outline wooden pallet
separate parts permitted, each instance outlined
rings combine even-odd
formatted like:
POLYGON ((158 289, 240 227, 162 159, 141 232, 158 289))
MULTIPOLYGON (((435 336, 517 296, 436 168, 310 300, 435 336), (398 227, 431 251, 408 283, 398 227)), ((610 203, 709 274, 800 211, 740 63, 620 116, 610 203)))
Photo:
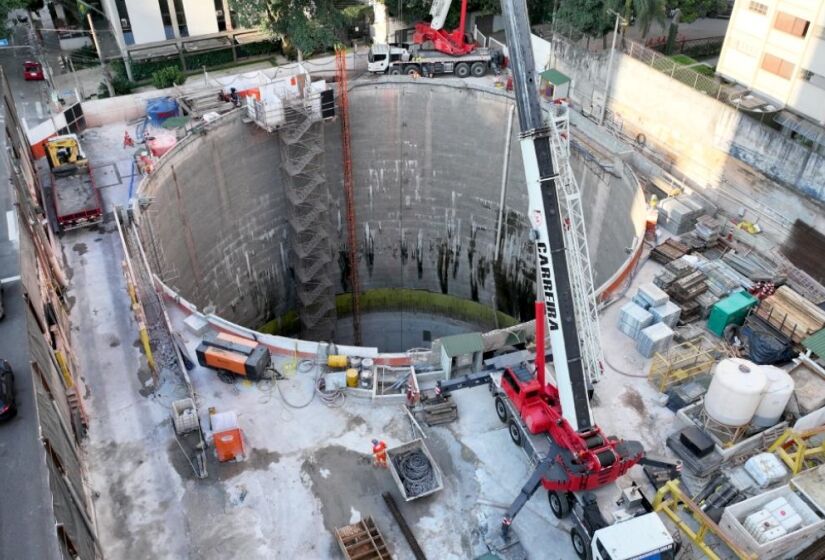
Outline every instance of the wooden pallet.
POLYGON ((456 404, 451 401, 446 401, 424 405, 421 412, 421 419, 429 426, 448 423, 457 419, 458 415, 456 404))
POLYGON ((772 295, 762 301, 756 311, 757 315, 781 333, 791 338, 795 343, 799 343, 809 336, 825 327, 825 313, 820 309, 787 286, 782 286, 772 295))
POLYGON ((359 522, 335 529, 337 541, 345 559, 350 560, 388 560, 392 558, 384 539, 371 517, 367 518, 359 522))

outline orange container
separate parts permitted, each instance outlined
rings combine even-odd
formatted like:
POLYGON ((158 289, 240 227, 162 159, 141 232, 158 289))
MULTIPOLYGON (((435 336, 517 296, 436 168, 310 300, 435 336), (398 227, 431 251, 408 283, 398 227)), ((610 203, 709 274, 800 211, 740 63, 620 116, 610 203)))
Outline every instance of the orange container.
POLYGON ((244 456, 244 449, 242 433, 239 428, 232 429, 220 432, 214 434, 214 446, 216 450, 218 460, 221 462, 230 461, 236 459, 242 459, 244 456))

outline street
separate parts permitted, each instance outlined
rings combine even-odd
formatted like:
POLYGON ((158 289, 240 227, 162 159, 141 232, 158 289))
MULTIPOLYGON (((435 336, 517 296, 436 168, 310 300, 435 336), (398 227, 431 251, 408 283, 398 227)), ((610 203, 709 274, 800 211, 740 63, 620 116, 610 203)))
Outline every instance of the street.
MULTIPOLYGON (((8 423, 0 424, 0 547, 0 558, 59 558, 55 533, 52 499, 47 480, 47 471, 36 413, 28 346, 26 311, 19 274, 20 270, 18 226, 9 176, 5 133, 0 138, 0 241, 0 276, 4 290, 5 317, 0 323, 0 357, 9 361, 15 373, 15 380, 18 415, 8 423)), ((45 119, 47 92, 45 82, 25 82, 22 73, 22 62, 30 57, 31 50, 19 48, 0 48, 0 62, 9 81, 20 115, 31 127, 45 119)), ((15 34, 16 45, 24 44, 25 32, 19 28, 15 34)), ((0 96, 0 121, 5 120, 5 107, 0 96)))

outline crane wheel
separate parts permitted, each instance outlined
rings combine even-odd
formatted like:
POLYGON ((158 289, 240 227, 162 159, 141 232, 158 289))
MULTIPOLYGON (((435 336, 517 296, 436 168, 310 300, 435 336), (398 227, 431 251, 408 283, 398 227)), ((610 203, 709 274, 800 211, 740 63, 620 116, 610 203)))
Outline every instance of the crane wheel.
POLYGON ((510 436, 514 443, 518 446, 522 446, 522 434, 520 429, 518 425, 514 419, 510 419, 508 426, 508 429, 510 436))
POLYGON ((506 406, 500 396, 495 397, 495 409, 498 417, 502 423, 506 423, 508 419, 508 412, 506 406))
POLYGON ((570 513, 570 502, 567 494, 550 490, 552 491, 548 491, 548 498, 551 510, 556 518, 563 519, 570 513))
POLYGON ((573 527, 570 532, 572 545, 578 557, 582 560, 590 560, 589 540, 583 536, 581 530, 577 527, 573 527))
POLYGON ((419 66, 417 65, 410 65, 405 67, 405 74, 408 76, 412 77, 416 77, 421 75, 421 70, 419 66))
POLYGON ((397 67, 394 67, 389 70, 389 75, 400 75, 402 74, 402 70, 401 69, 397 67))
POLYGON ((487 71, 487 65, 483 62, 476 62, 472 64, 470 71, 473 77, 481 77, 485 75, 487 71))
POLYGON ((462 78, 467 78, 470 74, 470 68, 468 64, 464 63, 457 63, 454 68, 454 73, 457 77, 462 78))

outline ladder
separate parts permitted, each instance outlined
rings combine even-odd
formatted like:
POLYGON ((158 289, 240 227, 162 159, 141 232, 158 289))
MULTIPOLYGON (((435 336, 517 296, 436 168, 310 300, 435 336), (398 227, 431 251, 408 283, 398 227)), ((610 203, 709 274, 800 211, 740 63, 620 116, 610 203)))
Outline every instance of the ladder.
POLYGON ((570 141, 569 108, 566 102, 552 104, 549 118, 550 142, 561 192, 560 201, 565 228, 565 243, 571 283, 573 293, 577 330, 581 346, 584 369, 591 384, 598 382, 604 368, 599 326, 598 309, 595 296, 592 267, 589 256, 585 223, 581 201, 581 193, 570 164, 570 141))

